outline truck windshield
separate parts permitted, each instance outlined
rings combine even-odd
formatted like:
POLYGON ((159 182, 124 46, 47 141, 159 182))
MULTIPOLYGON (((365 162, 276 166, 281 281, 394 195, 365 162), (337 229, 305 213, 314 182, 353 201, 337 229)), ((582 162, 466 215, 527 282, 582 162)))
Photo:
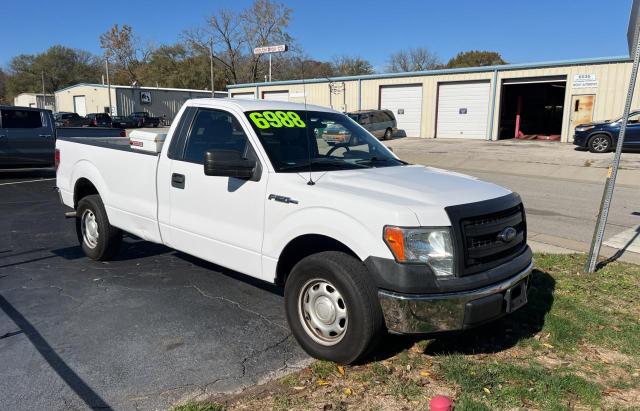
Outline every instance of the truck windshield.
POLYGON ((327 171, 379 167, 399 166, 407 163, 397 159, 374 137, 348 117, 338 113, 311 111, 268 111, 246 111, 246 116, 260 140, 277 172, 327 171))

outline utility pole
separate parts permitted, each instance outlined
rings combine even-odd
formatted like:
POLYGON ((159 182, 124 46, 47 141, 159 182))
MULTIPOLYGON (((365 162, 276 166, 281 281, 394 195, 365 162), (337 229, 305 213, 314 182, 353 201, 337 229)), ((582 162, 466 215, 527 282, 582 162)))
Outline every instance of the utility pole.
POLYGON ((214 72, 213 51, 213 38, 211 38, 210 41, 210 45, 209 49, 210 55, 210 66, 211 86, 211 97, 214 98, 214 72))
POLYGON ((604 235, 614 190, 617 174, 619 167, 626 130, 640 62, 640 0, 634 0, 633 2, 630 21, 627 35, 628 39, 629 53, 633 58, 633 62, 628 90, 620 126, 620 130, 617 142, 616 149, 612 164, 609 167, 604 190, 597 221, 585 269, 586 272, 591 273, 595 271, 604 235))
POLYGON ((273 81, 272 80, 272 53, 270 53, 268 54, 269 58, 269 82, 273 81))
POLYGON ((112 116, 113 114, 112 106, 111 93, 111 86, 109 74, 109 68, 108 57, 106 57, 105 60, 106 71, 106 75, 108 90, 109 111, 109 115, 112 116))
MULTIPOLYGON (((44 75, 44 71, 43 69, 41 73, 42 87, 42 106, 38 108, 42 108, 44 109, 46 104, 45 89, 44 75)), ((37 103, 36 106, 38 106, 37 103)))

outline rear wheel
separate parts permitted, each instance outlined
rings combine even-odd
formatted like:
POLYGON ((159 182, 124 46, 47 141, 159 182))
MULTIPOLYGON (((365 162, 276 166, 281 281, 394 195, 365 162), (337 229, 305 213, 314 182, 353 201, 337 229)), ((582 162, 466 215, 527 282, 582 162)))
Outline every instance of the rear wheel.
POLYGON ((294 267, 285 284, 285 307, 287 318, 293 334, 304 350, 313 357, 345 364, 352 363, 366 356, 375 346, 384 330, 384 321, 377 295, 377 290, 370 280, 365 266, 360 260, 341 252, 328 251, 312 255, 303 259, 294 267))
POLYGON ((596 134, 590 138, 588 145, 589 150, 593 153, 603 153, 607 152, 611 150, 612 143, 610 137, 604 134, 596 134))
POLYGON ((99 195, 90 195, 81 199, 78 203, 77 209, 76 228, 78 239, 85 254, 89 258, 100 261, 108 260, 115 256, 119 250, 122 242, 122 231, 119 229, 110 225, 103 203, 99 195))

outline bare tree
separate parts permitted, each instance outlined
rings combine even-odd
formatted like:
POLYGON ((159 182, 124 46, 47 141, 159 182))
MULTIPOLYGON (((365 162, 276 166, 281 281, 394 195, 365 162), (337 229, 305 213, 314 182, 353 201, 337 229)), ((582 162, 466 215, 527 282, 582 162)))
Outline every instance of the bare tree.
POLYGON ((441 68, 442 64, 437 55, 429 51, 428 49, 420 47, 406 50, 401 50, 391 55, 387 67, 387 72, 403 72, 420 71, 441 68))
POLYGON ((334 57, 332 64, 333 70, 335 75, 344 76, 354 75, 373 74, 374 70, 370 62, 358 56, 349 56, 343 55, 334 57))
POLYGON ((125 72, 130 83, 139 82, 139 77, 137 71, 140 65, 146 62, 150 50, 142 47, 138 38, 134 35, 132 27, 125 24, 120 28, 116 23, 110 30, 100 35, 100 46, 104 51, 105 56, 113 61, 117 68, 125 72))
MULTIPOLYGON (((199 27, 183 32, 183 36, 189 46, 196 50, 209 53, 209 48, 213 49, 213 58, 217 64, 223 67, 227 81, 233 84, 241 82, 254 82, 260 80, 260 75, 264 69, 264 56, 252 54, 255 47, 282 43, 287 44, 292 43, 292 38, 286 30, 290 20, 291 10, 282 4, 268 0, 256 0, 250 8, 239 12, 223 9, 218 11, 208 19, 205 27, 199 27)), ((279 58, 280 64, 285 58, 279 58)))

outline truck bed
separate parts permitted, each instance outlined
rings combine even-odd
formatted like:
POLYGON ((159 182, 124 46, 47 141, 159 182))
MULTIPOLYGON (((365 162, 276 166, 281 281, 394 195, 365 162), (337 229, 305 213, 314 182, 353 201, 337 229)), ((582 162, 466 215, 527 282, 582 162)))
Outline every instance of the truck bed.
POLYGON ((55 149, 59 150, 61 160, 57 172, 57 185, 64 204, 71 207, 75 206, 73 195, 76 186, 83 183, 83 178, 91 182, 101 196, 111 224, 149 241, 160 242, 160 235, 157 220, 157 207, 156 174, 159 156, 154 153, 143 152, 130 148, 128 138, 114 137, 76 137, 72 138, 58 138, 55 149))

